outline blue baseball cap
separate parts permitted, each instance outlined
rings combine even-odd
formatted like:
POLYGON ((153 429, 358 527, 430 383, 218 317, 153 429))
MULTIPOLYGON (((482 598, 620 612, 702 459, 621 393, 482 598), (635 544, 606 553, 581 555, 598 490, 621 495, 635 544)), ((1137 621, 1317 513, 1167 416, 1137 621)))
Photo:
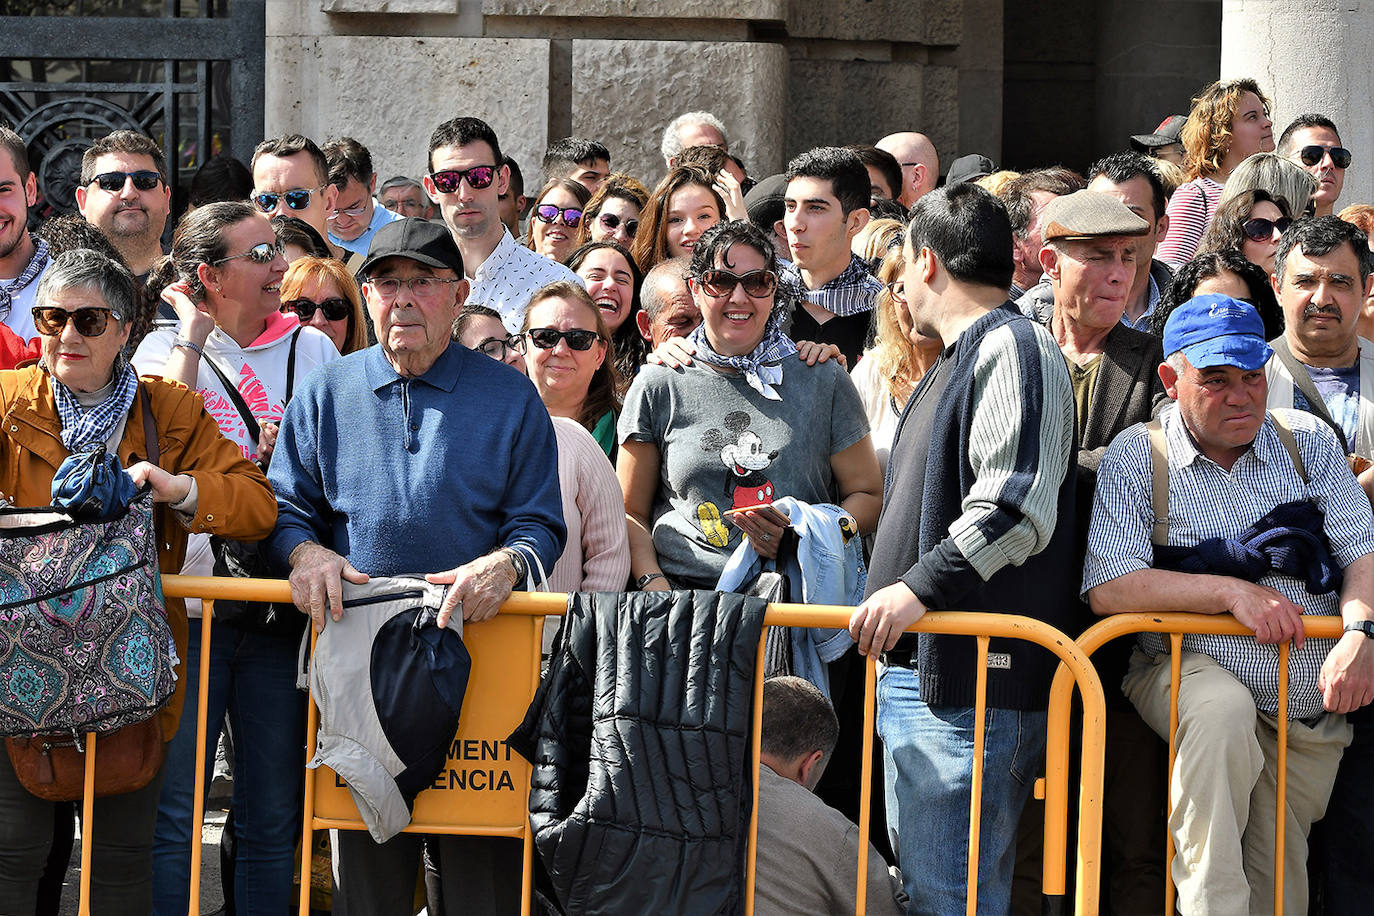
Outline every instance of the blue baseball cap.
POLYGON ((1232 366, 1249 371, 1263 367, 1273 352, 1265 341, 1263 321, 1252 304, 1219 294, 1203 294, 1189 299, 1170 313, 1164 329, 1163 349, 1166 356, 1181 351, 1195 368, 1202 369, 1223 366, 1232 366))

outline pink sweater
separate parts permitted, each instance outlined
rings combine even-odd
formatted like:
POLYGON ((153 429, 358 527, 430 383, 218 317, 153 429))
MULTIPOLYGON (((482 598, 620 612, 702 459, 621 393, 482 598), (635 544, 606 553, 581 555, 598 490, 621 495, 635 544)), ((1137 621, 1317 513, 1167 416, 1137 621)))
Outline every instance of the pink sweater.
POLYGON ((596 591, 625 591, 630 572, 630 556, 622 491, 607 456, 590 433, 574 421, 556 416, 553 420, 558 447, 558 469, 564 519, 567 529, 566 547, 549 576, 550 589, 556 592, 596 591))

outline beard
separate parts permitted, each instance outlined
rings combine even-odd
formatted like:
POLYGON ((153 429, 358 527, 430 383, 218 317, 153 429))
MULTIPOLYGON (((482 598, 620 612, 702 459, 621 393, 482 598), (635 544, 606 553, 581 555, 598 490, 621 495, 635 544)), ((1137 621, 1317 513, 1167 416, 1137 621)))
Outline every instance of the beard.
POLYGON ((151 221, 147 211, 141 208, 125 208, 114 212, 111 216, 106 232, 111 239, 132 240, 143 240, 148 238, 152 233, 151 221))

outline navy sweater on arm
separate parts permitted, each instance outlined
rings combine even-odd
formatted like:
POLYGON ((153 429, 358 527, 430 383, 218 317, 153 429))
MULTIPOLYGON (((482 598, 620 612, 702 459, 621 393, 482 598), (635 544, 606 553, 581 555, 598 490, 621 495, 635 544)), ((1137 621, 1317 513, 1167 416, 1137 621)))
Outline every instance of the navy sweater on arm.
POLYGON ((291 551, 303 541, 315 541, 348 558, 355 568, 372 576, 438 572, 456 567, 503 545, 528 544, 551 571, 566 541, 557 468, 557 447, 552 423, 532 384, 512 368, 453 343, 424 375, 410 380, 399 376, 376 345, 313 371, 297 389, 283 419, 268 475, 278 500, 278 523, 268 545, 271 556, 285 568, 291 551))
MULTIPOLYGON (((944 382, 939 398, 923 398, 919 386, 902 417, 890 455, 884 499, 867 586, 870 593, 900 580, 931 610, 987 611, 1030 616, 1063 629, 1073 619, 1078 565, 1073 554, 1075 426, 1072 388, 1062 354, 1050 334, 1007 304, 974 321, 941 355, 941 372, 930 372, 922 384, 944 382), (912 421, 916 410, 930 411, 929 416, 912 421)), ((1056 660, 1048 652, 1022 640, 992 639, 990 646, 987 704, 999 708, 1044 709, 1056 660)), ((919 635, 916 658, 922 700, 931 705, 974 706, 976 670, 975 643, 971 637, 919 635)))

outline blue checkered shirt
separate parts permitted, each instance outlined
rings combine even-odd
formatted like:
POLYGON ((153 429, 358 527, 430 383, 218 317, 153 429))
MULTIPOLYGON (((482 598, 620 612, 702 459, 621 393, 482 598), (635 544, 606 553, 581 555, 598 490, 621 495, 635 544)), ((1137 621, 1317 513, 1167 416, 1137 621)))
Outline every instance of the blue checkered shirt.
MULTIPOLYGON (((1233 538, 1279 504, 1312 498, 1324 515, 1324 528, 1335 559, 1343 569, 1374 549, 1374 522, 1369 501, 1357 483, 1330 429, 1309 413, 1285 411, 1310 481, 1305 486, 1275 431, 1272 419, 1267 417, 1251 448, 1236 461, 1229 473, 1199 452, 1174 403, 1161 412, 1169 458, 1169 545, 1191 546, 1211 537, 1233 538)), ((1085 562, 1082 592, 1131 572, 1153 567, 1150 446, 1144 424, 1135 424, 1111 443, 1100 465, 1085 562)), ((1277 715, 1279 647, 1238 636, 1184 635, 1183 648, 1209 655, 1249 688, 1260 711, 1277 715)), ((1328 639, 1310 639, 1290 654, 1289 718, 1308 719, 1324 711, 1318 680, 1323 662, 1335 643, 1328 639)), ((1310 614, 1337 615, 1341 611, 1339 594, 1310 595, 1298 578, 1273 574, 1262 577, 1258 584, 1275 588, 1310 614)), ((1164 638, 1156 634, 1140 634, 1140 649, 1153 656, 1167 651, 1164 638)))

